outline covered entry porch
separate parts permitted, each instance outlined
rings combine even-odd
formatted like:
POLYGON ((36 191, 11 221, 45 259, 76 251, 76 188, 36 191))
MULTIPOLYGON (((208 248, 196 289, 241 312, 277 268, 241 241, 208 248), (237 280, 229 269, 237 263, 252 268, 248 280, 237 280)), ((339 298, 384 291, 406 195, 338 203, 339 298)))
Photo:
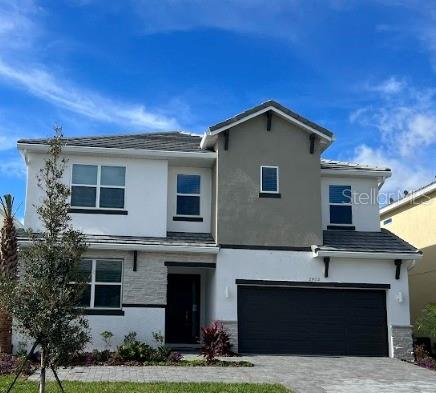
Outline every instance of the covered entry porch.
POLYGON ((201 327, 205 326, 211 322, 213 293, 216 263, 208 262, 178 262, 168 261, 164 263, 167 268, 167 302, 165 310, 165 340, 166 344, 174 348, 183 349, 193 349, 199 347, 201 340, 201 327))

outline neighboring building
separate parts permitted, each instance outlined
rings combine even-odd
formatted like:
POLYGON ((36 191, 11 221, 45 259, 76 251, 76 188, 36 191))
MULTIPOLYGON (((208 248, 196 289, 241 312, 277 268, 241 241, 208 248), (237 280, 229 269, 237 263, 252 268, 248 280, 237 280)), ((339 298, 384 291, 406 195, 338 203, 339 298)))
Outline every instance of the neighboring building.
MULTIPOLYGON (((86 234, 89 248, 82 266, 92 277, 82 303, 87 309, 95 348, 103 345, 99 332, 111 329, 118 344, 129 331, 136 331, 140 339, 150 339, 153 331, 164 332, 167 344, 182 346, 198 343, 201 326, 218 319, 229 329, 236 349, 244 353, 277 353, 411 357, 412 346, 410 326, 407 270, 420 255, 419 251, 386 230, 380 230, 377 198, 362 202, 361 196, 377 196, 379 185, 392 174, 389 169, 325 160, 319 156, 335 140, 332 133, 273 101, 269 101, 209 128, 203 137, 177 132, 65 139, 64 155, 69 159, 64 181, 72 187, 71 208, 72 223, 86 234)), ((19 140, 18 147, 27 162, 28 176, 25 226, 37 230, 40 226, 34 207, 42 198, 35 179, 47 152, 47 140, 19 140)))
POLYGON ((381 226, 387 229, 405 239, 410 243, 422 250, 423 254, 423 258, 409 273, 409 284, 412 324, 420 315, 421 311, 427 303, 436 303, 436 181, 424 187, 410 193, 405 197, 382 208, 380 212, 381 226))

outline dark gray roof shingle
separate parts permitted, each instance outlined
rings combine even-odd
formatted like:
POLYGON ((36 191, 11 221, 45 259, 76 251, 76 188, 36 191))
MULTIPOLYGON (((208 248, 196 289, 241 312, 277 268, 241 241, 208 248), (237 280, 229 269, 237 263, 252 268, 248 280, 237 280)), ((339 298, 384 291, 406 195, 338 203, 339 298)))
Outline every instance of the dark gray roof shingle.
POLYGON ((387 253, 405 253, 416 254, 421 252, 411 245, 391 232, 382 228, 380 232, 357 231, 347 230, 324 230, 323 235, 324 245, 318 247, 318 250, 327 251, 362 252, 387 253))
POLYGON ((223 127, 229 126, 234 123, 250 115, 268 107, 273 107, 285 113, 289 116, 312 128, 329 137, 333 137, 333 133, 325 128, 305 118, 297 113, 290 110, 279 103, 273 100, 269 100, 249 109, 234 116, 209 127, 209 131, 213 132, 214 131, 223 127))
POLYGON ((392 171, 386 167, 379 167, 356 163, 342 161, 326 159, 322 158, 321 161, 321 169, 332 169, 355 170, 361 170, 382 171, 392 171))
MULTIPOLYGON (((129 149, 182 152, 210 152, 207 150, 202 150, 200 147, 201 136, 180 132, 159 132, 157 133, 127 134, 123 135, 103 136, 95 136, 68 138, 64 138, 65 146, 88 147, 112 148, 121 149, 129 149)), ((386 171, 390 169, 334 160, 321 159, 321 169, 344 169, 373 170, 386 171)), ((48 143, 48 139, 22 139, 17 142, 25 144, 46 145, 48 143)))
MULTIPOLYGON (((86 234, 85 239, 86 243, 101 244, 125 244, 135 246, 149 245, 152 246, 187 246, 210 247, 216 247, 216 244, 211 234, 205 233, 193 233, 171 232, 167 232, 167 237, 152 237, 130 236, 104 235, 86 234)), ((19 241, 25 241, 29 239, 26 233, 23 229, 17 229, 17 236, 19 241)))
MULTIPOLYGON (((197 152, 201 153, 206 151, 200 149, 201 136, 178 132, 160 132, 156 133, 150 133, 132 134, 105 136, 92 136, 86 137, 64 138, 65 146, 90 147, 110 148, 125 149, 139 149, 165 151, 197 152)), ((21 139, 17 143, 30 144, 39 144, 44 145, 48 143, 48 139, 21 139)))

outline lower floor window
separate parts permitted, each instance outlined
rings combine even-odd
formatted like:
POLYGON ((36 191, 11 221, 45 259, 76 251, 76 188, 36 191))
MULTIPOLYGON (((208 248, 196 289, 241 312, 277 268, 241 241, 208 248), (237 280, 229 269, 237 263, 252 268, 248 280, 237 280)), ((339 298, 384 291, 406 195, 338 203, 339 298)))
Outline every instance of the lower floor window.
POLYGON ((108 259, 83 259, 80 264, 80 273, 87 284, 82 294, 80 306, 88 308, 121 308, 122 278, 122 260, 108 259))

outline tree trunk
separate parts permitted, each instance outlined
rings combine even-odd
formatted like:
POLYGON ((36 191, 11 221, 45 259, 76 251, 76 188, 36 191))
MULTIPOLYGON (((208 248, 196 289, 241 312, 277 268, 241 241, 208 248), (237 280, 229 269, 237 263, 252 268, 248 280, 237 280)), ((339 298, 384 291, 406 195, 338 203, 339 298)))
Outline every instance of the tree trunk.
POLYGON ((46 363, 45 352, 43 348, 41 351, 41 365, 40 378, 39 393, 45 393, 46 377, 46 363))
MULTIPOLYGON (((12 195, 8 194, 0 198, 0 210, 2 213, 3 221, 0 225, 0 273, 3 279, 10 280, 16 280, 17 278, 18 255, 16 231, 14 221, 14 213, 13 209, 14 199, 12 195)), ((0 310, 0 352, 7 353, 12 353, 12 316, 5 310, 0 310)))
POLYGON ((4 310, 0 310, 0 353, 6 353, 10 354, 12 351, 12 319, 9 314, 9 313, 4 310))

